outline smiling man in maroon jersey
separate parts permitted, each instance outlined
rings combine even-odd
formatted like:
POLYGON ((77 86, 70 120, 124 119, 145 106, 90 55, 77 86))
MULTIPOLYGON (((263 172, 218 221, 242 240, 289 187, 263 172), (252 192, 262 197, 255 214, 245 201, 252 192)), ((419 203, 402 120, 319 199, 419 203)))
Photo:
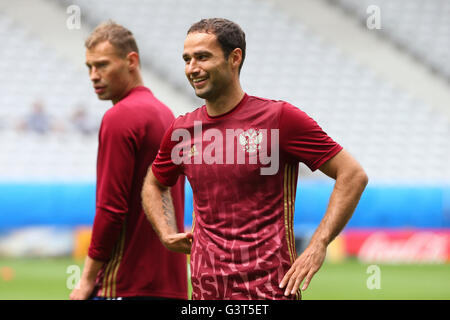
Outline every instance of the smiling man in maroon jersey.
POLYGON ((175 120, 164 136, 158 155, 145 179, 142 195, 144 209, 164 245, 173 251, 191 253, 192 299, 297 299, 301 297, 300 284, 305 291, 313 276, 323 263, 328 245, 341 231, 351 216, 368 181, 367 175, 355 159, 323 131, 316 122, 301 110, 284 101, 269 100, 248 95, 241 88, 239 76, 245 56, 245 34, 237 24, 225 19, 204 19, 190 27, 184 45, 185 73, 197 96, 205 99, 205 105, 175 120), (293 215, 299 162, 304 162, 312 171, 319 169, 336 181, 325 215, 304 252, 297 258, 293 230, 293 215), (193 189, 195 218, 193 234, 177 232, 168 187, 173 185, 181 174, 187 177, 193 189))
MULTIPOLYGON (((133 34, 123 27, 110 21, 98 26, 86 41, 86 63, 95 92, 100 100, 111 100, 114 106, 107 111, 103 117, 99 135, 99 144, 97 164, 96 211, 91 242, 80 282, 70 295, 70 299, 87 299, 91 297, 107 299, 164 298, 187 299, 187 281, 186 258, 183 254, 172 252, 164 248, 142 210, 140 195, 144 178, 149 167, 156 156, 164 133, 174 119, 172 112, 154 96, 148 88, 144 87, 140 71, 139 53, 133 34)), ((180 177, 171 189, 174 206, 175 229, 182 231, 184 223, 184 178, 180 177)))

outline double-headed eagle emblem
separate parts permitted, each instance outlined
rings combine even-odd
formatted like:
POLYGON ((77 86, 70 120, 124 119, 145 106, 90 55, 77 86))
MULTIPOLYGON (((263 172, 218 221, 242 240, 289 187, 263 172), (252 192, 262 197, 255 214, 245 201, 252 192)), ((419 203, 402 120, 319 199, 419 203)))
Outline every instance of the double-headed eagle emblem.
POLYGON ((260 145, 263 139, 263 133, 256 129, 250 129, 246 131, 245 131, 239 135, 239 142, 245 151, 249 153, 253 153, 260 149, 260 145))

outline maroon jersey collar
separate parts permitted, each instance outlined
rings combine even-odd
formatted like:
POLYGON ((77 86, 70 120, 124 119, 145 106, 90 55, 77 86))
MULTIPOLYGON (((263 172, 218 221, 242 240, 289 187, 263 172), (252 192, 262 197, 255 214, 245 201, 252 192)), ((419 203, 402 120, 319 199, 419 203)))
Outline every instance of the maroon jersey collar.
POLYGON ((231 114, 235 112, 240 109, 242 105, 244 105, 246 101, 247 101, 249 96, 248 97, 247 93, 244 93, 244 95, 240 102, 233 108, 227 112, 223 114, 216 116, 212 116, 208 115, 206 108, 206 105, 203 105, 202 110, 203 113, 207 119, 212 120, 217 120, 222 119, 227 117, 231 114))

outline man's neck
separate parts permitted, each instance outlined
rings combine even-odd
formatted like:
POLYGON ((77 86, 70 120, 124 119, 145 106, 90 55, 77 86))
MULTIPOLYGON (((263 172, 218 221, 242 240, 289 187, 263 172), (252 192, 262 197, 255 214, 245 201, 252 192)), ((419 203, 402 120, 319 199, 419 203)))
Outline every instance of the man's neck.
POLYGON ((143 82, 142 77, 139 76, 135 78, 134 81, 131 81, 124 92, 124 93, 120 98, 113 100, 112 101, 113 105, 114 105, 120 101, 125 97, 127 96, 130 91, 139 86, 143 86, 143 82))
POLYGON ((213 117, 222 115, 230 111, 237 106, 239 102, 243 99, 245 93, 240 86, 228 93, 224 93, 215 99, 205 100, 206 106, 207 111, 208 115, 213 117))

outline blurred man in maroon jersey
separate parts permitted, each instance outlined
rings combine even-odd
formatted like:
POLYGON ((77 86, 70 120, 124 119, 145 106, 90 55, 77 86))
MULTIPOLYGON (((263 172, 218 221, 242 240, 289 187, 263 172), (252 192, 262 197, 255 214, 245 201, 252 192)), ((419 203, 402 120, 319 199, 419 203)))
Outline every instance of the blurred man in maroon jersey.
MULTIPOLYGON (((91 242, 80 282, 70 295, 70 299, 142 299, 146 298, 155 299, 167 298, 178 299, 187 299, 187 268, 185 255, 167 250, 162 244, 143 213, 140 194, 146 173, 157 154, 163 134, 173 121, 174 117, 170 109, 157 99, 148 88, 144 87, 140 71, 140 58, 135 39, 130 31, 111 20, 98 26, 86 41, 86 63, 95 92, 100 100, 111 100, 114 105, 104 115, 100 129, 97 167, 96 212, 91 242)), ((180 178, 171 189, 171 195, 174 201, 175 227, 179 232, 183 232, 184 218, 184 178, 180 178)))

